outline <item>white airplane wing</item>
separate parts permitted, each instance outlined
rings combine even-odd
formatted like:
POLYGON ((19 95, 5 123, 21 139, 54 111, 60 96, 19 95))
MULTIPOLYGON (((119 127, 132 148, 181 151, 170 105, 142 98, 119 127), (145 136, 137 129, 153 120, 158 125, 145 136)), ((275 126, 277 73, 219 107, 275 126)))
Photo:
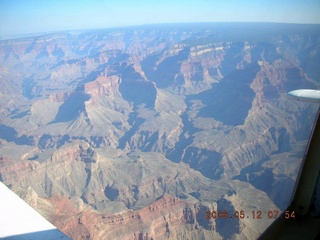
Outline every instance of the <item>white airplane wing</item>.
POLYGON ((14 240, 18 239, 30 239, 34 240, 39 239, 54 240, 58 239, 65 240, 69 238, 61 232, 53 225, 44 218, 29 205, 20 198, 8 188, 0 181, 0 239, 14 240))
POLYGON ((320 90, 304 89, 299 89, 289 92, 288 95, 289 97, 299 101, 303 101, 310 102, 320 103, 320 90))

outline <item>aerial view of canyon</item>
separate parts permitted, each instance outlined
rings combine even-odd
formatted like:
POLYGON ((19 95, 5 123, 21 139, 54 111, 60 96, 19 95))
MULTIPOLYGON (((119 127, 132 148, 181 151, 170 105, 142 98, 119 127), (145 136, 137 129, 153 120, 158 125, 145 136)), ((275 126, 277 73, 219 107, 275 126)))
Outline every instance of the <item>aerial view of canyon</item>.
POLYGON ((236 22, 195 22, 191 23, 165 23, 93 29, 67 30, 0 38, 0 180, 14 192, 71 239, 126 239, 134 240, 179 239, 257 239, 276 218, 267 212, 281 213, 289 204, 318 108, 317 104, 295 101, 287 97, 288 92, 297 89, 320 89, 320 24, 236 22))

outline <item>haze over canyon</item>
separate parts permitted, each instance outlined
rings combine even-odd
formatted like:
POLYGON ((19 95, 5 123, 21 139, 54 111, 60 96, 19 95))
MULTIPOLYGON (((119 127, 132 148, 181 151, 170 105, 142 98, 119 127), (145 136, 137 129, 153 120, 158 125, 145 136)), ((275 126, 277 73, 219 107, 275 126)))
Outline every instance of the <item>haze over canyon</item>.
POLYGON ((287 92, 300 88, 318 89, 320 77, 320 25, 246 23, 187 24, 148 25, 136 27, 86 31, 73 31, 0 41, 0 180, 8 186, 62 231, 73 239, 256 239, 275 219, 268 219, 267 211, 283 211, 288 205, 317 110, 317 105, 293 101, 287 98, 287 92), (228 211, 228 218, 206 219, 208 210, 228 211), (235 211, 245 211, 246 218, 234 218, 235 211), (253 219, 252 212, 262 211, 262 219, 253 219))

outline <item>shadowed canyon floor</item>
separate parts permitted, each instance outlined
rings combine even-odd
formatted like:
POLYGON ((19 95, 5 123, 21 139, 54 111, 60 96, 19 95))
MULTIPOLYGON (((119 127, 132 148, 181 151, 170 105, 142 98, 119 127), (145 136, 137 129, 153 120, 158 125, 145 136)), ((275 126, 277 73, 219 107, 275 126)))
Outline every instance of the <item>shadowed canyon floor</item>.
POLYGON ((267 24, 208 24, 154 25, 140 27, 57 33, 34 37, 0 41, 0 180, 8 186, 50 221, 73 239, 256 239, 272 221, 267 216, 268 211, 283 210, 288 204, 317 108, 312 104, 292 101, 286 97, 286 92, 299 88, 319 88, 320 50, 320 26, 314 25, 267 24), (226 211, 228 218, 207 218, 207 210, 226 211), (254 219, 251 211, 261 211, 263 219, 254 219), (245 211, 246 218, 235 218, 236 211, 245 211))

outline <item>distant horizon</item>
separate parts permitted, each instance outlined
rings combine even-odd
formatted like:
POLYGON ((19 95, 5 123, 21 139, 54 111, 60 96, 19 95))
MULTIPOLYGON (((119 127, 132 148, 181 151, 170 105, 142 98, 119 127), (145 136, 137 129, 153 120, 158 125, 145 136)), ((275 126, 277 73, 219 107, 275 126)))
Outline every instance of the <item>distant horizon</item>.
POLYGON ((207 24, 211 25, 218 24, 268 24, 273 25, 271 24, 278 25, 307 25, 311 26, 312 25, 316 26, 316 25, 320 26, 320 23, 296 23, 274 22, 175 22, 173 23, 155 23, 135 25, 121 26, 110 27, 90 28, 69 29, 57 30, 35 32, 13 33, 7 33, 1 34, 0 32, 0 41, 3 40, 17 39, 27 37, 40 36, 48 34, 55 34, 67 32, 83 32, 90 31, 111 30, 115 30, 119 29, 120 30, 130 28, 138 28, 143 27, 154 26, 177 25, 202 25, 207 24))
POLYGON ((270 23, 309 24, 320 24, 320 1, 316 0, 245 0, 241 1, 233 0, 224 1, 212 0, 177 0, 173 1, 167 0, 138 0, 134 1, 124 0, 115 1, 109 0, 95 0, 91 1, 79 0, 72 0, 66 1, 60 0, 52 1, 30 0, 32 1, 16 0, 2 0, 0 3, 0 36, 7 35, 16 35, 89 29, 104 29, 128 27, 156 24, 195 23, 245 22, 270 23))

